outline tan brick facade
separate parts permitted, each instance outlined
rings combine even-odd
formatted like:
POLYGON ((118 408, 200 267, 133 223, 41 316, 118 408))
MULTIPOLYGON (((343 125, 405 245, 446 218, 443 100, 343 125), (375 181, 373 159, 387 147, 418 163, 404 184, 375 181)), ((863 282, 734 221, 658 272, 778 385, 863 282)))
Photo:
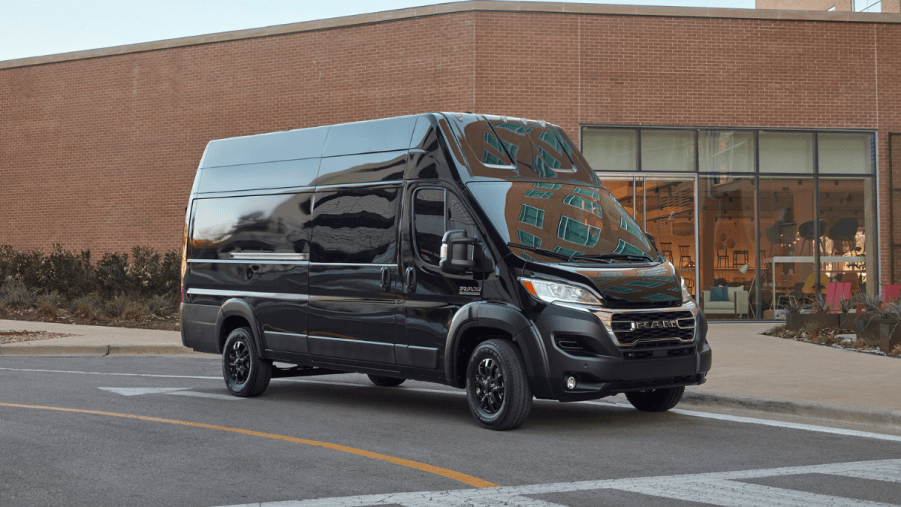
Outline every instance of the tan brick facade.
MULTIPOLYGON (((331 26, 269 35, 172 42, 168 47, 152 46, 79 55, 0 62, 0 166, 6 199, 0 200, 0 242, 19 248, 48 248, 54 241, 69 249, 89 248, 96 254, 146 244, 165 251, 180 245, 185 205, 194 173, 206 143, 212 139, 436 110, 471 111, 545 119, 560 124, 577 140, 581 124, 878 129, 880 178, 888 175, 888 132, 901 132, 901 18, 847 14, 836 21, 824 14, 791 21, 787 15, 737 10, 650 8, 583 5, 464 2, 426 12, 383 13, 380 18, 337 20, 331 26)), ((883 239, 881 253, 886 260, 891 242, 883 239)), ((880 199, 885 208, 889 191, 882 185, 880 199)), ((880 234, 887 238, 888 220, 882 220, 880 234)))

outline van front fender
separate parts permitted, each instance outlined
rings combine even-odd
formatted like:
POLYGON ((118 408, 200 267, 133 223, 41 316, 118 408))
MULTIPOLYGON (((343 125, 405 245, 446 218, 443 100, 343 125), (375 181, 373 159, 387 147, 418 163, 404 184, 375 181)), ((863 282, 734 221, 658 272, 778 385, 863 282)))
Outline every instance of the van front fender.
POLYGON ((549 370, 546 348, 537 327, 514 306, 502 303, 474 302, 460 308, 454 316, 449 330, 445 353, 445 374, 448 385, 460 388, 465 387, 465 362, 458 359, 460 348, 464 345, 463 338, 467 330, 475 328, 495 329, 510 335, 522 354, 525 368, 534 395, 539 398, 551 398, 551 391, 548 379, 549 370))

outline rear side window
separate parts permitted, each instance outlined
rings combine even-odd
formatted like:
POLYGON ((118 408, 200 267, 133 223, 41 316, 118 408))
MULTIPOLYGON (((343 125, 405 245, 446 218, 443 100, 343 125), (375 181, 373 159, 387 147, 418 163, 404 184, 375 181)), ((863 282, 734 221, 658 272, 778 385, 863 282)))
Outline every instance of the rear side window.
POLYGON ((309 253, 309 229, 311 193, 200 199, 194 201, 194 215, 191 241, 189 247, 193 259, 228 259, 233 252, 309 253))
POLYGON ((311 248, 311 261, 325 263, 396 264, 396 222, 399 205, 400 188, 358 188, 318 192, 315 199, 311 248))
POLYGON ((419 256, 427 263, 433 265, 439 265, 441 241, 445 232, 449 230, 461 229, 466 230, 469 237, 478 237, 477 229, 471 216, 457 196, 441 188, 422 188, 415 191, 413 208, 414 218, 414 242, 419 256))

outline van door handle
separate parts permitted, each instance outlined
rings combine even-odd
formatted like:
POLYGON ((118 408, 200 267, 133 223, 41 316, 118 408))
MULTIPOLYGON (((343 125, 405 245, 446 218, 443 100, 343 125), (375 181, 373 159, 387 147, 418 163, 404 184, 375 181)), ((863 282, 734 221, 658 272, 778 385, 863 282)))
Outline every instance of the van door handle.
POLYGON ((407 292, 411 293, 415 292, 416 284, 416 277, 414 268, 408 267, 405 272, 405 280, 406 288, 407 292))
POLYGON ((389 267, 382 267, 380 275, 381 279, 381 286, 383 290, 389 290, 391 281, 391 275, 389 267))

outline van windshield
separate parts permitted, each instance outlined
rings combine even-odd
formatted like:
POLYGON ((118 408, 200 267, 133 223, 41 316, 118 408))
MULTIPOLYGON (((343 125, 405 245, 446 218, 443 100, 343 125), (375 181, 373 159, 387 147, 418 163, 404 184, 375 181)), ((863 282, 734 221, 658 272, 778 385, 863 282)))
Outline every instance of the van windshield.
POLYGON ((469 188, 497 231, 505 240, 513 253, 526 260, 550 263, 572 262, 615 263, 650 262, 658 258, 657 250, 632 218, 605 187, 571 183, 483 182, 473 182, 469 188))

